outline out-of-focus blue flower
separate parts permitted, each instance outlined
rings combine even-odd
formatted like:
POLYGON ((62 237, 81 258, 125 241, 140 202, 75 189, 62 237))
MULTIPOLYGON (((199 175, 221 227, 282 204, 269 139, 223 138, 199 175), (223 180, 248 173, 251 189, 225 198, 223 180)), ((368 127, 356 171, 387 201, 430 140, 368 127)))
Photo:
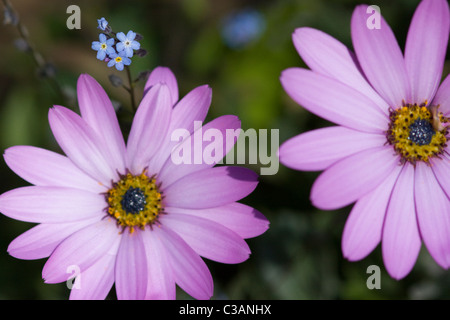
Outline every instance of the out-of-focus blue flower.
POLYGON ((124 51, 126 53, 126 57, 130 57, 129 58, 133 56, 133 50, 137 50, 140 49, 140 44, 138 41, 134 40, 136 36, 136 33, 130 30, 126 35, 122 32, 117 33, 116 38, 122 42, 117 43, 116 48, 118 52, 124 51))
POLYGON ((131 63, 131 59, 129 59, 126 55, 125 51, 121 51, 118 53, 113 53, 109 55, 110 60, 109 61, 107 65, 109 67, 115 66, 117 70, 121 71, 123 70, 125 65, 130 65, 131 63))
POLYGON ((103 16, 101 19, 97 19, 98 24, 98 28, 102 30, 103 31, 105 31, 108 26, 108 22, 103 16))
POLYGON ((243 48, 251 42, 259 38, 265 29, 265 20, 262 14, 256 10, 252 9, 246 9, 239 12, 227 16, 223 22, 221 33, 225 44, 231 48, 236 49, 243 48))
POLYGON ((100 34, 99 37, 99 41, 93 41, 92 44, 92 49, 97 51, 97 59, 102 60, 104 60, 107 54, 110 55, 110 54, 115 53, 115 49, 111 46, 113 46, 115 41, 113 38, 107 39, 106 35, 104 34, 100 34))

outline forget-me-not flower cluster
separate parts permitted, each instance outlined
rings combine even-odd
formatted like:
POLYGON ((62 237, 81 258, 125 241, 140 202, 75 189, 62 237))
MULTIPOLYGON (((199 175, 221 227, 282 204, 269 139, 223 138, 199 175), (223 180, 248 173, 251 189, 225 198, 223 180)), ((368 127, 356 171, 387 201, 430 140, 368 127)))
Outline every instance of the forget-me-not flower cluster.
POLYGON ((98 19, 98 29, 102 30, 105 33, 100 33, 99 37, 99 41, 92 41, 92 49, 97 51, 97 59, 107 62, 107 66, 110 67, 115 66, 117 70, 121 71, 125 68, 123 67, 131 64, 131 59, 135 53, 135 50, 140 50, 140 44, 137 40, 137 34, 131 30, 126 34, 122 32, 115 34, 105 18, 98 19))

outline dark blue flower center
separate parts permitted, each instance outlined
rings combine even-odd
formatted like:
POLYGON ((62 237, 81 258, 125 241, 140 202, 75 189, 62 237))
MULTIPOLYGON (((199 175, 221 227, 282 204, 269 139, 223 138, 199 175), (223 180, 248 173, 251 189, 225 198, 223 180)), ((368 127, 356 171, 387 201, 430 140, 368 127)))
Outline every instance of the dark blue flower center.
POLYGON ((409 127, 410 132, 408 139, 414 143, 420 146, 424 145, 428 145, 431 143, 433 136, 435 132, 431 124, 428 120, 417 118, 409 127))
POLYGON ((147 203, 145 194, 144 193, 140 188, 136 188, 130 187, 123 196, 121 201, 122 209, 128 213, 138 214, 137 213, 144 210, 147 203))

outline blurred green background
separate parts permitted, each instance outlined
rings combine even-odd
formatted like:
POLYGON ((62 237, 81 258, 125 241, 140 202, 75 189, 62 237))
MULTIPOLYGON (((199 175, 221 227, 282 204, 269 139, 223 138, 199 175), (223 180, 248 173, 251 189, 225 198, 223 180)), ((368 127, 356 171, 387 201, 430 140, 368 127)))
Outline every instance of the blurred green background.
MULTIPOLYGON (((223 0, 75 1, 48 0, 42 1, 13 0, 13 5, 23 24, 27 27, 32 44, 54 68, 46 68, 47 72, 56 72, 54 78, 44 77, 30 55, 20 50, 19 34, 15 26, 2 24, 0 35, 0 149, 22 144, 37 146, 55 151, 59 150, 51 134, 47 119, 48 108, 55 104, 76 108, 75 91, 77 77, 82 73, 89 73, 102 84, 112 99, 125 110, 129 107, 129 97, 123 89, 112 86, 108 79, 109 74, 126 75, 106 67, 105 63, 96 59, 90 43, 98 39, 97 19, 104 16, 116 32, 132 30, 144 35, 140 45, 150 53, 144 58, 135 57, 131 66, 133 75, 160 65, 170 67, 177 77, 181 97, 198 85, 209 84, 213 90, 213 99, 208 120, 226 114, 234 114, 240 117, 243 129, 279 129, 280 143, 300 133, 329 124, 299 107, 284 92, 279 81, 280 72, 289 67, 304 66, 291 41, 291 34, 297 27, 308 26, 323 30, 351 47, 350 18, 355 5, 365 2, 353 0, 294 0, 264 1, 223 0), (240 23, 232 15, 243 12, 252 13, 257 25, 249 29, 250 34, 234 34, 228 39, 223 31, 229 23, 240 23), (66 26, 67 6, 77 4, 81 10, 81 30, 69 30, 66 26), (53 79, 64 92, 64 98, 55 89, 53 79)), ((379 247, 361 262, 349 262, 343 258, 340 245, 343 227, 351 207, 325 212, 313 208, 309 200, 309 190, 318 173, 295 171, 281 166, 277 175, 260 176, 260 184, 254 193, 242 201, 261 211, 270 221, 270 229, 260 237, 247 240, 253 253, 248 261, 237 265, 226 265, 206 260, 215 281, 214 299, 439 299, 450 297, 450 273, 437 266, 424 247, 412 272, 402 281, 391 280, 384 268, 379 247), (381 289, 368 290, 366 269, 371 265, 378 265, 381 269, 381 289)), ((33 225, 0 216, 0 299, 66 299, 69 294, 66 284, 46 285, 41 278, 41 271, 46 259, 31 261, 17 260, 6 253, 9 242, 33 225)), ((410 20, 419 0, 387 0, 368 3, 378 5, 403 48, 410 20)), ((0 193, 28 184, 10 171, 2 159, 0 163, 0 193)), ((190 298, 180 290, 177 298, 190 298)), ((142 95, 142 85, 138 87, 137 98, 142 95)), ((261 165, 248 166, 258 172, 261 165)), ((253 25, 250 17, 245 23, 253 25)), ((115 299, 112 291, 108 298, 115 299)), ((449 69, 446 64, 445 76, 449 69)))

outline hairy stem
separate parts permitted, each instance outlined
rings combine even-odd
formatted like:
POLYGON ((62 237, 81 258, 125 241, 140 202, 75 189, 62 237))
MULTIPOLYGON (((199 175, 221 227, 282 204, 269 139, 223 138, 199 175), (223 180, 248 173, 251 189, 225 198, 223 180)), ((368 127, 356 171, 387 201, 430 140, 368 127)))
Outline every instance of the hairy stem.
POLYGON ((65 100, 65 96, 62 89, 53 74, 49 74, 46 69, 50 66, 32 44, 30 40, 27 28, 22 24, 18 15, 14 10, 10 1, 8 0, 2 0, 4 6, 13 19, 13 24, 18 31, 20 38, 26 43, 27 47, 27 52, 29 52, 32 57, 35 64, 38 70, 44 73, 45 77, 58 95, 62 100, 65 100))

